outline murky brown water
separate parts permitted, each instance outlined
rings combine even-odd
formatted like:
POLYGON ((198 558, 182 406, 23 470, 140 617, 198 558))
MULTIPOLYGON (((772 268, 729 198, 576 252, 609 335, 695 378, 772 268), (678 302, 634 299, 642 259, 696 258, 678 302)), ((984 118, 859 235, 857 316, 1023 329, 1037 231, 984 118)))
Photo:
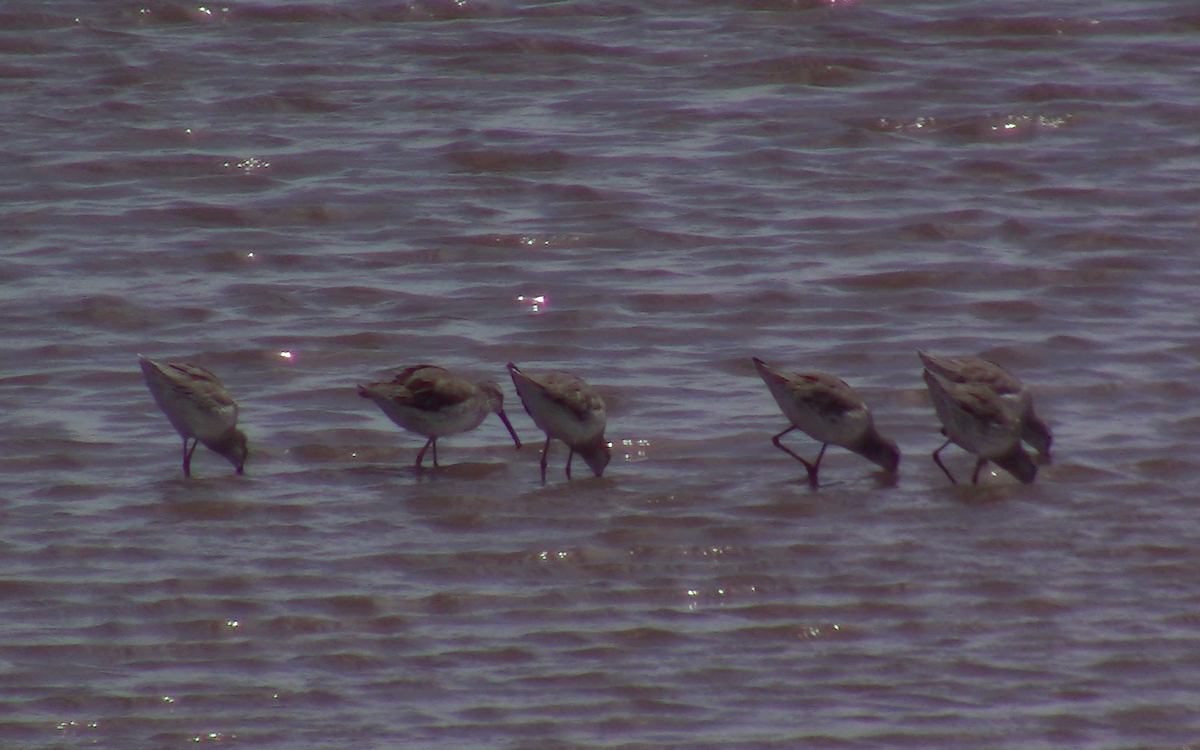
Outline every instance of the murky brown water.
MULTIPOLYGON (((223 6, 19 2, 0 7, 0 522, 1 747, 508 748, 1185 748, 1200 744, 1200 531, 1197 514, 1200 144, 1196 9, 1184 2, 735 2, 628 4, 601 2, 264 3, 223 6), (950 487, 928 455, 941 442, 914 350, 988 354, 1023 376, 1056 435, 1056 460, 1028 487, 991 475, 984 487, 950 487), (769 439, 786 424, 749 361, 755 354, 780 367, 828 369, 858 387, 905 456, 894 486, 861 458, 831 448, 817 493, 769 439), (415 476, 410 465, 423 439, 397 430, 353 385, 423 360, 500 381, 525 448, 517 454, 498 419, 439 443, 442 471, 415 476), (607 398, 615 457, 604 477, 562 481, 563 448, 552 449, 550 483, 538 483, 539 437, 504 376, 508 361, 584 374, 607 398), (141 381, 136 354, 208 365, 239 399, 253 451, 245 477, 203 448, 182 480, 178 440, 141 381)), ((971 459, 948 448, 950 468, 966 474, 971 459)))

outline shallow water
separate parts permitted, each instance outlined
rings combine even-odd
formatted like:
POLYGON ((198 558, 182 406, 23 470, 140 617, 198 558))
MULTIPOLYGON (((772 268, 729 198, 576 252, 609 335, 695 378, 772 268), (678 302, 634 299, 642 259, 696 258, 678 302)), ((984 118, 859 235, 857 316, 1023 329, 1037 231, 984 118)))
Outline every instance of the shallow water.
MULTIPOLYGON (((213 8, 179 4, 16 3, 0 10, 0 348, 0 518, 0 682, 12 704, 0 727, 4 747, 475 747, 1182 748, 1200 740, 1199 527, 1195 521, 1198 327, 1196 14, 1181 3, 716 2, 631 5, 605 2, 262 3, 213 8), (928 455, 941 442, 914 350, 991 356, 1026 379, 1056 437, 1054 460, 1029 487, 989 474, 982 487, 950 486, 928 455), (769 438, 786 426, 749 358, 786 368, 827 369, 855 385, 904 454, 896 483, 850 452, 830 448, 818 492, 769 438), (398 431, 353 385, 424 360, 501 383, 524 448, 517 453, 498 419, 439 444, 440 471, 413 473, 422 438, 398 431), (603 478, 563 479, 564 447, 551 447, 549 483, 538 482, 541 440, 506 378, 505 362, 579 372, 606 397, 614 458, 603 478), (137 354, 209 366, 238 398, 253 452, 245 477, 203 447, 182 479, 178 440, 141 381, 137 354)), ((967 475, 972 459, 948 448, 950 470, 967 475)), ((785 440, 804 456, 819 447, 795 432, 785 440)))

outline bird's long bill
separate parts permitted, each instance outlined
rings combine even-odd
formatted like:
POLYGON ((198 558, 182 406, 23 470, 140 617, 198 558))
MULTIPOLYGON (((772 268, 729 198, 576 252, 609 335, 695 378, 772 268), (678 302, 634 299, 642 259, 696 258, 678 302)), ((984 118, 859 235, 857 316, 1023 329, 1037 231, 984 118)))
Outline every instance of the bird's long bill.
POLYGON ((1001 457, 993 458, 992 461, 1015 477, 1024 484, 1034 483, 1038 470, 1036 466, 1026 451, 1018 445, 1008 454, 1001 457))
POLYGON ((585 461, 592 470, 596 477, 601 477, 605 468, 611 460, 611 451, 601 435, 599 442, 595 445, 579 447, 575 449, 584 459, 585 461))
POLYGON ((503 410, 498 410, 496 413, 502 421, 512 437, 517 449, 521 449, 521 442, 515 430, 503 410))

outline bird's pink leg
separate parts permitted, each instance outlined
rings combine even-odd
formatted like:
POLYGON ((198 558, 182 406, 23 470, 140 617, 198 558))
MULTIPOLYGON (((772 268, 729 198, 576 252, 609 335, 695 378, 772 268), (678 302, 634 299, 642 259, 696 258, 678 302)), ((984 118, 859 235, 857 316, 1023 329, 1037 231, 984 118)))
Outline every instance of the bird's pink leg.
POLYGON ((986 463, 986 459, 980 457, 976 463, 972 477, 972 484, 978 484, 978 479, 981 467, 986 463))
POLYGON ((932 457, 935 462, 942 470, 946 475, 952 484, 957 484, 956 480, 940 460, 939 453, 952 442, 949 439, 932 453, 932 457))
MULTIPOLYGON (((426 443, 418 453, 416 457, 415 466, 415 470, 422 470, 423 468, 422 464, 423 458, 428 448, 433 444, 436 457, 436 450, 435 438, 431 436, 426 443)), ((435 459, 435 467, 436 465, 436 458, 435 459)))
MULTIPOLYGON (((771 439, 774 445, 781 450, 790 455, 804 465, 808 473, 809 482, 813 487, 817 487, 817 467, 807 461, 781 443, 780 438, 790 432, 798 428, 792 426, 776 435, 771 439)), ((818 466, 825 449, 825 444, 823 444, 821 452, 817 460, 818 466)))
POLYGON ((188 438, 185 437, 183 443, 183 470, 185 478, 190 478, 190 462, 193 454, 198 444, 198 439, 194 439, 190 449, 188 447, 188 438))
POLYGON ((541 472, 541 480, 544 485, 546 480, 546 475, 548 455, 548 451, 551 439, 548 435, 543 450, 543 452, 540 464, 541 472))

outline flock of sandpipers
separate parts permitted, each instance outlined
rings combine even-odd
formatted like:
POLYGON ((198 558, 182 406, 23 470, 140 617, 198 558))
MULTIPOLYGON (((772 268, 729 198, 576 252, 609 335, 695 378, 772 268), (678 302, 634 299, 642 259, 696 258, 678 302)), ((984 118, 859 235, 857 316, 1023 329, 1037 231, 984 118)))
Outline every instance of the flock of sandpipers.
MULTIPOLYGON (((931 456, 953 484, 957 482, 938 456, 952 441, 977 457, 971 483, 977 483, 982 466, 990 460, 1025 484, 1033 482, 1038 468, 1021 441, 1037 449, 1043 462, 1050 460, 1051 431, 1035 414, 1030 390, 1003 367, 978 357, 940 357, 918 350, 925 380, 946 440, 931 456)), ((815 489, 821 460, 829 444, 838 445, 860 455, 894 475, 901 457, 896 444, 879 433, 867 406, 845 381, 823 372, 783 372, 754 357, 754 365, 791 426, 771 438, 774 445, 803 464, 815 489), (797 428, 822 444, 816 459, 811 463, 781 443, 780 438, 797 428)), ((397 426, 428 439, 416 456, 415 468, 420 471, 428 449, 437 468, 437 438, 476 429, 490 412, 498 414, 519 450, 522 443, 503 410, 503 394, 495 381, 472 382, 434 365, 417 365, 403 369, 390 381, 357 385, 360 396, 374 401, 397 426)), ((228 459, 241 475, 249 452, 246 435, 236 427, 238 410, 235 400, 213 373, 195 364, 158 362, 142 356, 140 364, 153 397, 183 439, 183 473, 189 477, 192 454, 200 443, 228 459)), ((597 477, 601 476, 612 455, 604 436, 606 417, 604 400, 580 377, 561 371, 530 373, 509 362, 506 366, 527 413, 546 435, 540 465, 544 484, 551 439, 567 444, 566 477, 570 479, 572 457, 578 452, 597 477)))

